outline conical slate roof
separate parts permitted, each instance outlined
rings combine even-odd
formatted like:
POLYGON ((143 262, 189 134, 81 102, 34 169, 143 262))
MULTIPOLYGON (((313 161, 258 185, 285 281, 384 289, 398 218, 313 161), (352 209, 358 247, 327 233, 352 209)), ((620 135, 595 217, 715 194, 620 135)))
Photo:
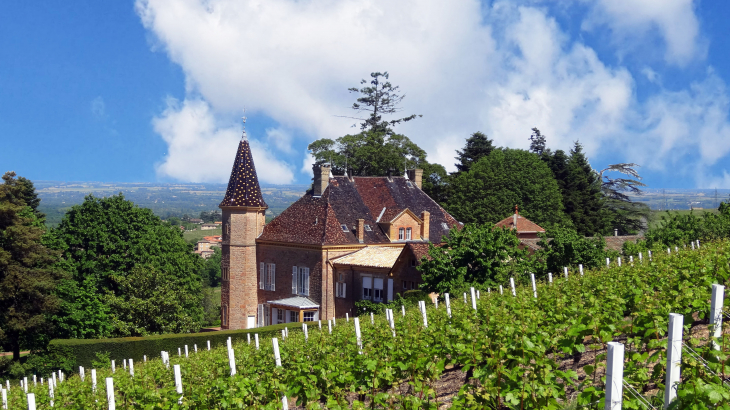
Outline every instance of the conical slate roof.
POLYGON ((262 195, 257 176, 253 160, 249 143, 247 139, 242 139, 239 145, 238 149, 225 196, 219 207, 243 206, 252 207, 267 207, 262 195))

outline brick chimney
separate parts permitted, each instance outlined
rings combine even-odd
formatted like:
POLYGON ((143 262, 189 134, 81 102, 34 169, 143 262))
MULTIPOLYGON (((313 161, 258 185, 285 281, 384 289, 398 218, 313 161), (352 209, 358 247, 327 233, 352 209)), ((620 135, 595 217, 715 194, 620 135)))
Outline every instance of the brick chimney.
POLYGON ((321 196, 327 187, 329 183, 329 175, 332 167, 328 164, 324 164, 318 165, 316 163, 313 167, 314 178, 313 187, 313 196, 317 197, 321 196))
POLYGON ((407 174, 409 179, 410 180, 420 189, 422 189, 422 182, 423 170, 421 169, 410 169, 412 170, 407 170, 407 174))
POLYGON ((365 242, 364 241, 364 219, 358 219, 357 224, 357 233, 358 241, 361 243, 365 242))
POLYGON ((426 241, 429 240, 430 218, 430 213, 427 211, 423 211, 421 214, 421 218, 423 222, 421 226, 421 239, 426 241))

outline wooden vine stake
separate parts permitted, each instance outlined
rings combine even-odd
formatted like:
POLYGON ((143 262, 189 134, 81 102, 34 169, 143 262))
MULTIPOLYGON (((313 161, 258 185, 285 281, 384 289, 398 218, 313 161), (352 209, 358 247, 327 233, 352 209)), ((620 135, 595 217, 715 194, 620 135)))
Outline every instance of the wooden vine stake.
MULTIPOLYGON (((710 324, 713 325, 712 330, 712 337, 717 339, 721 337, 722 331, 722 315, 724 296, 724 285, 714 284, 712 286, 711 306, 710 319, 710 324)), ((713 350, 720 350, 719 346, 715 340, 712 340, 713 350)))
POLYGON ((512 293, 516 298, 516 291, 514 282, 514 278, 512 276, 510 279, 510 284, 512 293))
POLYGON ((683 315, 670 312, 669 321, 667 347, 667 352, 666 375, 664 409, 668 408, 672 401, 677 395, 677 388, 680 380, 681 372, 682 336, 683 330, 683 315))
POLYGON ((111 410, 115 410, 116 406, 115 405, 115 399, 113 383, 113 378, 109 377, 105 379, 106 385, 106 393, 108 404, 108 409, 111 410))
POLYGON ((534 273, 530 273, 532 285, 533 290, 533 294, 534 298, 537 298, 536 285, 535 281, 535 277, 534 273))
POLYGON ((616 342, 608 342, 608 351, 606 375, 605 402, 604 410, 621 410, 622 406, 623 378, 624 348, 623 344, 616 342))
POLYGON ((182 397, 183 391, 183 390, 181 378, 181 372, 180 365, 177 365, 177 364, 173 366, 174 372, 174 379, 176 391, 180 396, 178 400, 178 404, 182 404, 183 396, 182 397))
MULTIPOLYGON (((471 295, 472 307, 476 312, 477 309, 475 292, 475 288, 471 286, 470 291, 471 295)), ((425 310, 425 307, 424 308, 425 310)))
POLYGON ((451 317, 450 298, 449 293, 445 293, 445 301, 447 313, 449 317, 450 319, 451 317))

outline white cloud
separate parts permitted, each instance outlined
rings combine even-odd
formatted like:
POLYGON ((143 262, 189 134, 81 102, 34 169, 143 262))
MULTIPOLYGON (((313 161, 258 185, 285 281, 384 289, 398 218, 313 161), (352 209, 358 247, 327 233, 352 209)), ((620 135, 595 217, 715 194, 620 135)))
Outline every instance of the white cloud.
MULTIPOLYGON (((208 104, 200 99, 178 101, 169 97, 167 107, 161 115, 153 120, 154 129, 168 145, 168 154, 157 167, 158 176, 193 182, 227 182, 241 136, 240 129, 222 127, 217 124, 208 104)), ((294 179, 289 165, 280 161, 262 144, 258 140, 249 139, 259 181, 280 184, 289 183, 294 179)))
POLYGON ((706 179, 702 180, 698 187, 701 188, 711 189, 715 188, 720 189, 730 189, 730 174, 727 170, 723 170, 722 175, 718 176, 707 176, 706 179))
POLYGON ((696 58, 703 58, 706 52, 706 42, 701 38, 699 21, 694 10, 695 0, 598 0, 590 17, 584 23, 584 28, 589 28, 594 25, 606 24, 611 29, 615 41, 622 43, 645 41, 646 37, 655 33, 659 35, 665 44, 664 59, 671 64, 684 65, 696 58))
POLYGON ((90 109, 93 116, 97 119, 102 119, 106 118, 105 106, 105 102, 101 96, 98 96, 91 101, 90 109))
MULTIPOLYGON (((288 149, 295 135, 309 139, 335 138, 351 132, 352 121, 335 115, 348 115, 354 96, 345 91, 374 70, 389 70, 392 79, 406 94, 403 115, 417 113, 425 116, 398 128, 431 154, 429 158, 453 170, 455 151, 473 131, 482 130, 500 145, 527 148, 531 128, 536 126, 547 135, 550 148, 568 149, 578 139, 591 157, 609 151, 659 170, 663 166, 680 169, 697 176, 697 162, 709 167, 727 154, 727 94, 722 79, 711 72, 690 89, 670 91, 658 86, 639 102, 633 75, 627 67, 603 63, 591 46, 568 36, 546 9, 517 4, 504 0, 485 5, 476 0, 437 1, 433 0, 313 0, 305 2, 290 0, 137 0, 137 10, 146 28, 157 37, 158 46, 185 70, 188 92, 205 100, 208 119, 225 118, 245 106, 278 122, 261 142, 296 164, 302 157, 288 149)), ((635 15, 630 15, 629 0, 599 0, 587 20, 591 24, 608 24, 619 38, 657 29, 667 45, 665 59, 676 65, 703 54, 697 18, 689 0, 652 1, 638 0, 635 15)), ((662 79, 657 67, 644 65, 647 78, 662 79)), ((223 131, 211 125, 204 130, 210 138, 217 138, 223 131)), ((186 171, 176 169, 162 174, 187 179, 186 171)), ((195 124, 175 129, 182 135, 194 133, 195 124)), ((301 172, 310 173, 311 159, 305 155, 301 172)), ((615 41, 616 51, 625 51, 620 41, 615 41)))

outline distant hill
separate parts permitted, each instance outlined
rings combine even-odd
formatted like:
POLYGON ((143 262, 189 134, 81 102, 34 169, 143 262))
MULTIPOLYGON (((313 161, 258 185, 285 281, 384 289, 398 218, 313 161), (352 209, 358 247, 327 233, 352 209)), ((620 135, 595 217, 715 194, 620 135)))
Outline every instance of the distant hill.
MULTIPOLYGON (((71 182, 51 181, 33 181, 41 199, 40 210, 46 214, 48 226, 56 226, 62 219, 64 214, 71 206, 82 203, 85 196, 91 194, 100 197, 115 195, 121 192, 125 197, 142 207, 148 208, 163 219, 174 216, 181 217, 186 214, 197 218, 201 211, 217 210, 226 190, 227 184, 183 184, 71 182)), ((267 219, 275 217, 304 194, 311 185, 270 185, 262 184, 261 188, 265 200, 269 206, 267 213, 267 219)))

